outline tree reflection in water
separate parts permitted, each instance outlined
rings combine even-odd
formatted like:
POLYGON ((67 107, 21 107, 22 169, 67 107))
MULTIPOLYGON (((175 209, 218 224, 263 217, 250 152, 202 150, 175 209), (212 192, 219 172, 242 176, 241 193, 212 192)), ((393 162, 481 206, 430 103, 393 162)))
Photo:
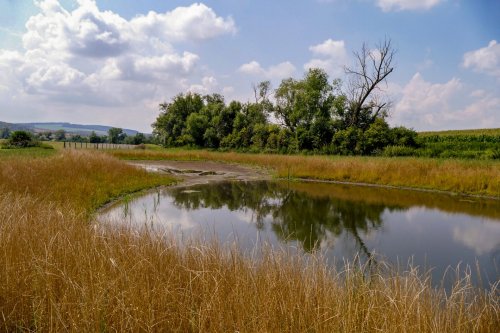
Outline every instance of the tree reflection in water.
POLYGON ((405 209, 399 206, 390 207, 385 204, 367 203, 336 198, 331 196, 312 196, 308 193, 294 189, 286 184, 275 182, 233 182, 214 183, 210 186, 205 185, 195 186, 187 190, 181 188, 170 190, 174 205, 187 210, 194 210, 202 208, 218 209, 225 207, 232 211, 246 211, 251 210, 253 215, 253 222, 258 229, 262 229, 265 225, 266 217, 271 217, 271 228, 281 241, 295 240, 300 242, 306 251, 311 251, 317 249, 323 241, 327 240, 329 233, 338 236, 344 232, 352 236, 355 241, 359 252, 371 257, 370 253, 363 240, 360 233, 367 234, 372 230, 382 227, 383 221, 382 215, 385 210, 405 209))

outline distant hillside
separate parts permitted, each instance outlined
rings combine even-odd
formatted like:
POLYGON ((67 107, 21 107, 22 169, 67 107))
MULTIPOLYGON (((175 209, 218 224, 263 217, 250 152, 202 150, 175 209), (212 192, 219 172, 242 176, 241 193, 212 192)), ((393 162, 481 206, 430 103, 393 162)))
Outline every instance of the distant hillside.
POLYGON ((0 129, 7 128, 8 128, 12 131, 18 130, 33 131, 33 127, 23 125, 19 124, 9 123, 0 121, 0 129))
MULTIPOLYGON (((12 124, 8 123, 0 122, 0 128, 7 127, 13 130, 20 130, 18 129, 28 130, 34 132, 41 132, 63 130, 71 134, 78 134, 84 136, 88 136, 93 131, 99 135, 106 135, 108 131, 113 126, 95 125, 87 125, 75 124, 64 122, 53 122, 39 123, 35 122, 31 123, 22 123, 12 124), (6 126, 2 125, 6 123, 6 126)), ((130 129, 122 129, 128 135, 134 135, 138 133, 138 131, 130 129)))

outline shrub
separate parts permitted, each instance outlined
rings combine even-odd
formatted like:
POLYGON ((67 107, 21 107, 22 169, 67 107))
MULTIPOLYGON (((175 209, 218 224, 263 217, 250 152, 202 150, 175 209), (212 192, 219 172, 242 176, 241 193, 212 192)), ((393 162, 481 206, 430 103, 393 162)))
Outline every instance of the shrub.
POLYGON ((39 143, 33 138, 32 134, 26 131, 13 131, 7 142, 7 145, 13 148, 23 148, 30 147, 39 146, 39 143))
POLYGON ((391 140, 393 145, 402 146, 417 147, 418 145, 417 140, 417 136, 418 136, 417 132, 411 129, 405 128, 407 127, 399 126, 401 127, 396 127, 391 129, 390 132, 391 140))
POLYGON ((345 155, 360 154, 364 145, 363 134, 362 130, 354 127, 348 127, 347 129, 338 131, 333 137, 332 144, 334 152, 340 154, 345 155))
POLYGON ((389 143, 390 137, 390 132, 388 124, 381 118, 377 118, 373 124, 365 131, 364 136, 365 145, 362 153, 369 154, 374 153, 375 151, 383 149, 389 143))

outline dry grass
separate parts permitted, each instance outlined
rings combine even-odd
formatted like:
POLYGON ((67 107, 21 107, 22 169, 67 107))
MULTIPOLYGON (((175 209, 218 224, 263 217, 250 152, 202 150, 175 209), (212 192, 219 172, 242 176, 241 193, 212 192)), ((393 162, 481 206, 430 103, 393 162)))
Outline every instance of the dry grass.
POLYGON ((28 194, 37 199, 57 204, 61 206, 70 207, 75 210, 88 212, 119 196, 143 189, 166 184, 170 184, 173 180, 168 177, 148 173, 121 162, 107 155, 98 152, 80 151, 67 151, 51 157, 39 159, 15 158, 0 160, 0 191, 28 194))
POLYGON ((415 270, 401 272, 391 269, 382 269, 368 280, 359 267, 347 265, 342 272, 329 271, 321 260, 313 258, 307 263, 294 256, 267 251, 258 259, 246 257, 235 250, 224 250, 222 246, 194 241, 181 248, 167 235, 156 235, 96 227, 85 216, 96 206, 95 195, 104 203, 105 197, 166 181, 127 166, 106 156, 74 152, 37 161, 1 161, 0 229, 0 331, 41 331, 46 332, 91 331, 268 332, 377 332, 496 332, 500 324, 497 288, 487 292, 474 289, 466 278, 458 283, 450 294, 433 289, 430 281, 415 270))
POLYGON ((399 158, 299 156, 256 154, 222 153, 198 150, 149 151, 115 151, 111 152, 114 156, 124 159, 198 159, 250 164, 272 169, 278 177, 286 177, 366 183, 447 191, 458 193, 481 195, 500 197, 500 161, 480 161, 428 159, 424 158, 399 158))

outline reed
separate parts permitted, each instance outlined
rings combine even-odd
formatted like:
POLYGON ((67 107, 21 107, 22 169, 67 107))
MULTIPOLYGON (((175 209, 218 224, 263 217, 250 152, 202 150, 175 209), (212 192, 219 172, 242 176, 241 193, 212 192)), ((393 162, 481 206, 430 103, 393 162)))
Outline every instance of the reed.
POLYGON ((199 150, 175 150, 147 151, 114 151, 110 153, 121 159, 150 160, 172 159, 181 160, 213 160, 234 163, 243 163, 268 168, 278 177, 284 178, 291 177, 296 178, 355 182, 446 191, 457 193, 500 197, 500 161, 482 161, 449 159, 409 158, 355 157, 283 155, 259 154, 224 153, 199 150))
POLYGON ((236 248, 215 243, 207 244, 195 239, 180 246, 174 235, 132 231, 95 223, 91 213, 97 205, 120 193, 171 181, 124 164, 108 156, 81 152, 72 152, 35 161, 23 159, 0 161, 0 306, 0 331, 28 331, 41 332, 88 331, 214 332, 227 331, 254 332, 301 332, 306 331, 329 332, 496 332, 500 324, 498 294, 498 285, 486 290, 475 289, 465 274, 449 293, 433 288, 429 276, 410 266, 405 271, 381 266, 367 278, 366 267, 347 262, 339 272, 326 267, 321 257, 312 256, 307 260, 272 249, 264 249, 257 257, 239 252, 236 248))
POLYGON ((94 210, 114 198, 146 188, 173 183, 173 178, 156 174, 152 174, 121 162, 103 153, 88 151, 66 151, 47 158, 13 158, 0 160, 0 188, 2 192, 25 193, 37 199, 63 206, 68 206, 75 210, 88 212, 94 210))

